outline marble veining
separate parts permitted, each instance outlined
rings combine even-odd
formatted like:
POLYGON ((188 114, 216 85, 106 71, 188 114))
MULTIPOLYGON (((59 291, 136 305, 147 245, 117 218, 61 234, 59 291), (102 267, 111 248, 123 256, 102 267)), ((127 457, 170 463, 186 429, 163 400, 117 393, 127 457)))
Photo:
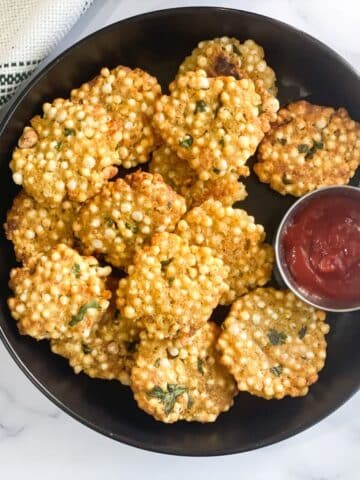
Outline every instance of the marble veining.
MULTIPOLYGON (((276 480, 357 480, 360 476, 360 394, 356 395, 335 413, 312 428, 288 440, 261 450, 233 456, 204 459, 165 456, 142 451, 114 442, 86 428, 58 409, 35 388, 15 364, 4 347, 0 343, 0 478, 4 480, 60 479, 95 480, 104 478, 108 480, 143 479, 153 476, 158 480, 198 479, 217 480, 222 477, 227 479, 276 480)), ((358 0, 238 0, 175 1, 154 0, 95 0, 93 5, 51 55, 49 60, 79 39, 93 31, 117 20, 147 11, 178 6, 207 5, 228 6, 271 16, 291 24, 315 36, 344 56, 356 69, 360 70, 360 46, 357 40, 360 21, 360 5, 358 0)))

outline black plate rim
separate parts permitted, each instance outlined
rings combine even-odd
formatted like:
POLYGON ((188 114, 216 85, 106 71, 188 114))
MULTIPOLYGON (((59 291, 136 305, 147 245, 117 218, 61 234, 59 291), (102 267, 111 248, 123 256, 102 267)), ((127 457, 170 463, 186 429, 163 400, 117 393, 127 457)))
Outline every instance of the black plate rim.
MULTIPOLYGON (((272 445, 293 437, 298 434, 312 427, 327 418, 354 396, 360 389, 360 376, 357 387, 344 395, 325 415, 319 415, 317 419, 302 423, 298 428, 293 429, 291 433, 287 432, 280 433, 275 440, 266 440, 258 442, 246 448, 220 449, 211 452, 211 454, 203 453, 181 452, 167 447, 159 449, 154 446, 145 448, 141 442, 118 434, 114 435, 75 412, 58 399, 34 376, 26 364, 22 362, 17 353, 8 340, 0 324, 0 337, 7 350, 19 368, 37 389, 59 408, 73 418, 85 426, 107 437, 136 448, 156 453, 180 456, 195 457, 222 456, 248 452, 272 445)), ((182 7, 157 10, 140 14, 126 18, 97 30, 81 39, 62 52, 47 65, 43 67, 39 66, 39 70, 29 79, 16 95, 15 99, 11 101, 3 118, 0 123, 0 139, 12 116, 21 102, 35 84, 63 58, 68 55, 71 51, 104 31, 115 29, 121 24, 134 22, 138 20, 155 16, 165 16, 178 13, 200 13, 204 11, 224 11, 230 13, 241 13, 258 18, 286 29, 292 31, 314 43, 333 57, 335 61, 340 63, 349 70, 360 80, 360 75, 354 67, 337 52, 313 36, 285 22, 263 15, 239 9, 211 6, 182 7)))

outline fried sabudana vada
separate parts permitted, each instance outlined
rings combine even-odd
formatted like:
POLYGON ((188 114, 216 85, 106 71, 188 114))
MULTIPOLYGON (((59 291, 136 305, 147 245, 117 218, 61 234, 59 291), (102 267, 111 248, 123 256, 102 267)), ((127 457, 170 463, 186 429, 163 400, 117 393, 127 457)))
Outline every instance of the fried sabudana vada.
POLYGON ((106 184, 101 191, 86 203, 80 210, 73 226, 76 237, 81 241, 84 254, 102 254, 109 263, 117 267, 127 267, 131 262, 136 251, 149 241, 153 234, 165 231, 173 231, 177 223, 186 210, 185 200, 163 181, 161 175, 148 173, 139 170, 134 173, 106 184))
POLYGON ((268 399, 275 398, 280 399, 287 395, 294 397, 306 395, 310 385, 317 381, 319 371, 323 368, 326 356, 326 343, 325 336, 329 331, 329 327, 324 321, 326 316, 324 312, 306 304, 299 299, 290 291, 282 291, 271 288, 259 288, 240 298, 233 305, 229 315, 222 326, 223 330, 218 342, 218 347, 221 354, 221 361, 235 377, 240 391, 247 391, 252 394, 268 399))
POLYGON ((214 422, 220 413, 228 410, 233 404, 233 400, 237 390, 234 380, 225 367, 219 363, 219 355, 215 347, 221 329, 212 322, 207 322, 196 333, 188 343, 177 347, 171 340, 144 339, 140 342, 131 376, 131 387, 139 407, 160 421, 167 423, 171 423, 181 420, 203 422, 214 422))
POLYGON ((265 137, 259 147, 257 155, 257 161, 254 166, 254 171, 262 182, 270 184, 270 187, 284 195, 301 196, 317 188, 326 186, 347 184, 360 164, 360 124, 352 120, 344 108, 335 109, 331 107, 324 107, 311 104, 305 101, 300 101, 291 104, 279 111, 278 118, 271 130, 265 137))
POLYGON ((153 119, 153 124, 165 143, 181 158, 188 161, 189 165, 194 169, 201 180, 206 180, 230 173, 240 175, 246 162, 255 151, 263 136, 259 114, 260 97, 256 92, 253 82, 248 79, 237 80, 232 77, 223 76, 209 79, 204 69, 193 72, 187 72, 177 77, 170 85, 170 95, 163 95, 155 104, 155 113, 153 119))
POLYGON ((105 281, 111 270, 109 266, 101 267, 95 257, 83 257, 76 251, 64 244, 58 244, 46 253, 35 258, 24 267, 11 269, 9 285, 14 294, 7 302, 21 334, 32 336, 38 340, 45 339, 54 339, 74 337, 86 339, 95 328, 109 306, 109 299, 112 293, 107 289, 105 281))
POLYGON ((222 296, 228 289, 226 282, 228 271, 222 260, 216 257, 210 248, 202 246, 189 245, 186 240, 173 233, 162 233, 153 235, 150 246, 146 246, 135 254, 134 263, 128 267, 128 277, 120 280, 117 295, 117 305, 124 317, 131 319, 142 328, 146 330, 149 336, 160 339, 171 337, 191 335, 207 321, 222 296))

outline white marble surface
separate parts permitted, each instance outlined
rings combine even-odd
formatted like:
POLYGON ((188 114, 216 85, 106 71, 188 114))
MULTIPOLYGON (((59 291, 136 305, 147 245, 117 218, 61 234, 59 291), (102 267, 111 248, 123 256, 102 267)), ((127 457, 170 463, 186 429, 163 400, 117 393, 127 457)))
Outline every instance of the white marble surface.
MULTIPOLYGON (((328 418, 309 430, 279 444, 246 454, 206 459, 172 457, 145 452, 119 444, 88 429, 75 421, 57 408, 33 387, 14 363, 2 345, 0 345, 0 476, 1 480, 34 479, 58 479, 97 480, 101 478, 121 480, 125 478, 144 479, 150 476, 158 480, 192 478, 212 480, 222 477, 229 479, 274 480, 357 480, 360 475, 360 393, 352 398, 349 402, 328 418)), ((209 5, 227 6, 257 12, 283 20, 317 37, 338 51, 359 70, 360 66, 360 46, 358 40, 358 28, 360 24, 360 6, 358 0, 268 0, 196 1, 126 0, 95 0, 93 5, 57 49, 51 57, 80 38, 105 25, 126 17, 147 11, 176 6, 209 5)))

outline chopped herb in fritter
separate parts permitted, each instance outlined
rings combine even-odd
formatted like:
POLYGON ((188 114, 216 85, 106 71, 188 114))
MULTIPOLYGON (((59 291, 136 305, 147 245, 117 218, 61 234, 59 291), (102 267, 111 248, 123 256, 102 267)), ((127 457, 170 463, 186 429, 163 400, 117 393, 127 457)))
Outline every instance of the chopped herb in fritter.
POLYGON ((72 327, 76 325, 81 321, 83 320, 88 310, 92 308, 99 310, 101 310, 101 306, 98 302, 94 300, 90 300, 89 302, 81 306, 77 314, 72 316, 72 318, 70 322, 69 321, 69 326, 72 327))
POLYGON ((269 340, 272 345, 280 345, 285 343, 287 336, 285 333, 277 331, 278 330, 272 329, 271 329, 268 334, 268 336, 269 340))
POLYGON ((71 135, 75 135, 76 132, 75 131, 73 128, 65 128, 64 130, 64 134, 66 137, 71 135))
POLYGON ((205 112, 206 110, 207 105, 205 101, 204 100, 200 100, 196 102, 195 113, 201 112, 205 112))
POLYGON ((191 135, 187 134, 183 139, 179 141, 179 145, 184 148, 190 148, 193 143, 193 137, 191 135))
POLYGON ((185 387, 174 384, 167 384, 167 389, 165 392, 160 386, 156 386, 147 393, 149 397, 155 398, 161 401, 164 405, 164 412, 166 416, 171 413, 174 407, 177 398, 187 391, 185 387))
POLYGON ((282 374, 283 367, 280 365, 276 365, 278 366, 271 367, 270 370, 271 373, 278 377, 282 374))
POLYGON ((307 326, 303 326, 298 332, 298 337, 301 339, 303 339, 306 334, 307 330, 307 326))
POLYGON ((80 278, 80 265, 78 263, 74 263, 74 264, 72 268, 72 272, 75 276, 76 278, 80 278))

